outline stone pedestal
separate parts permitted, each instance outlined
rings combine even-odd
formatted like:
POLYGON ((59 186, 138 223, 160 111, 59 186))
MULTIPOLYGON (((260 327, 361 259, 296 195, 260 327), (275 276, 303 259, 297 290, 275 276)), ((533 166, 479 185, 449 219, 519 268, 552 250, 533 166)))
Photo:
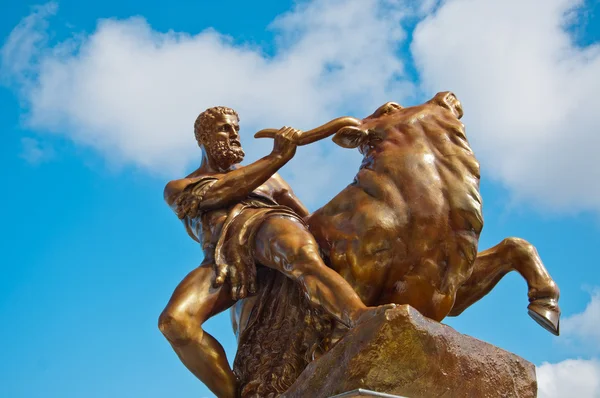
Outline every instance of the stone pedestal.
POLYGON ((407 397, 402 397, 397 395, 393 395, 384 393, 381 393, 369 390, 361 389, 357 389, 355 390, 340 394, 330 397, 331 398, 345 398, 368 397, 391 398, 409 398, 407 397))
POLYGON ((447 397, 506 397, 535 398, 537 394, 537 385, 534 365, 515 355, 477 339, 458 333, 452 328, 426 318, 410 306, 404 305, 388 311, 360 325, 351 331, 329 352, 309 365, 283 396, 289 398, 302 398, 306 397, 325 398, 356 390, 365 389, 412 398, 447 397))

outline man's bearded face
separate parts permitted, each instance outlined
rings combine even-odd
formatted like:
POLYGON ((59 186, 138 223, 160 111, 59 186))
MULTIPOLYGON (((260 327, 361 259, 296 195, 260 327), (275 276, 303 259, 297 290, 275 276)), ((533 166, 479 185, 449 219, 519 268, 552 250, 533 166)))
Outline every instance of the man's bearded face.
POLYGON ((235 164, 240 163, 243 159, 245 155, 239 139, 239 123, 237 117, 233 115, 220 115, 214 120, 213 130, 208 135, 205 146, 208 155, 216 164, 222 170, 226 170, 235 164))

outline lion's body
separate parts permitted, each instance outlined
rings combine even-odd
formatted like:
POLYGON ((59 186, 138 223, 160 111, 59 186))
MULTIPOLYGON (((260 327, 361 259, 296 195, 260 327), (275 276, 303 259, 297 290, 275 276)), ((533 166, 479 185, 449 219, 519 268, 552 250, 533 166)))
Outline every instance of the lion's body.
POLYGON ((479 193, 479 166, 467 142, 462 123, 447 109, 432 103, 397 110, 391 114, 365 120, 365 128, 379 132, 381 141, 364 146, 364 159, 355 181, 309 218, 309 226, 333 268, 349 281, 367 305, 390 303, 410 304, 429 317, 440 320, 448 314, 452 307, 457 288, 469 277, 476 257, 479 234, 483 226, 481 200, 479 193))
MULTIPOLYGON (((558 335, 560 310, 558 306, 559 290, 545 268, 536 250, 529 242, 516 238, 507 238, 494 247, 478 253, 478 242, 483 224, 479 165, 467 141, 463 124, 458 120, 462 115, 461 105, 452 93, 440 93, 423 105, 405 108, 393 103, 387 103, 363 121, 348 122, 348 129, 332 121, 314 134, 325 135, 332 124, 338 130, 333 140, 344 147, 359 147, 365 156, 354 181, 324 206, 306 219, 327 263, 347 280, 368 306, 392 303, 411 305, 429 318, 440 321, 447 316, 456 316, 491 291, 506 273, 515 270, 521 274, 528 284, 529 313, 539 324, 558 335)), ((234 327, 240 335, 240 348, 236 362, 241 386, 264 384, 262 371, 245 363, 256 363, 256 355, 265 362, 277 356, 293 345, 297 348, 292 358, 305 358, 318 351, 317 346, 327 348, 331 341, 318 332, 310 345, 304 337, 317 325, 311 319, 308 301, 289 301, 288 308, 269 312, 250 298, 239 302, 232 314, 234 327), (289 321, 291 316, 296 320, 282 333, 269 333, 269 350, 264 350, 266 342, 247 333, 274 332, 283 318, 289 321), (241 314, 256 318, 262 317, 262 322, 246 322, 241 314)), ((261 387, 277 396, 285 391, 303 370, 290 360, 273 366, 287 368, 284 380, 261 387)), ((296 294, 282 292, 274 285, 262 293, 257 300, 268 302, 283 302, 296 294)), ((256 391, 241 396, 256 396, 256 391)))

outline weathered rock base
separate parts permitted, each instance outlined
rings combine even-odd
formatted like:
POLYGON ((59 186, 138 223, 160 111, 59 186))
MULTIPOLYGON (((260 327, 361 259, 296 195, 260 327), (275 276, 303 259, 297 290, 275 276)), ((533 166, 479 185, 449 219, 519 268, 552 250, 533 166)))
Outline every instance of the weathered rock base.
POLYGON ((513 354, 477 339, 458 333, 452 328, 424 317, 412 307, 403 305, 375 317, 353 329, 330 351, 309 365, 283 396, 289 398, 321 397, 326 398, 354 390, 363 389, 413 398, 446 397, 477 397, 481 398, 504 397, 535 398, 537 394, 537 384, 534 365, 513 354))

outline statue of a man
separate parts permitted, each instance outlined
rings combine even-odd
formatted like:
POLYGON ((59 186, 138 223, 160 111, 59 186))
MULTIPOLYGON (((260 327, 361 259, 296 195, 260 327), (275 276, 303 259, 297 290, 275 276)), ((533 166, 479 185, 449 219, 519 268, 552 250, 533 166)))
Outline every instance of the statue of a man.
POLYGON ((239 118, 234 110, 224 107, 213 107, 200 114, 195 123, 195 135, 203 155, 200 167, 185 178, 169 182, 165 189, 165 200, 183 222, 189 235, 201 244, 205 255, 203 263, 185 277, 176 289, 159 320, 159 327, 185 366, 219 397, 235 397, 236 381, 227 361, 223 348, 216 340, 202 329, 202 324, 211 317, 231 307, 237 300, 255 292, 255 264, 277 270, 297 282, 310 300, 345 325, 352 327, 386 308, 366 307, 349 284, 334 271, 326 266, 320 256, 318 246, 302 219, 309 213, 287 184, 276 172, 295 155, 298 130, 284 127, 276 135, 272 153, 248 166, 239 166, 245 155, 239 140, 239 118))

